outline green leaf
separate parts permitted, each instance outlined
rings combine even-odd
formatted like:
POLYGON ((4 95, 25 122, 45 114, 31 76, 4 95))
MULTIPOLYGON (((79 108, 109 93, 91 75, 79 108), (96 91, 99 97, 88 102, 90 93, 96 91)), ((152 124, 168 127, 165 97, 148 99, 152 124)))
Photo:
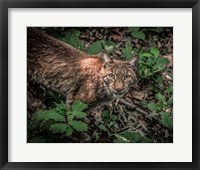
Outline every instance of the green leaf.
POLYGON ((131 27, 128 29, 132 32, 138 32, 140 28, 138 27, 131 27))
POLYGON ((67 37, 60 39, 63 41, 78 49, 82 50, 83 48, 83 47, 79 39, 80 38, 78 38, 74 36, 65 36, 67 37))
POLYGON ((71 122, 74 118, 73 112, 69 112, 71 113, 67 112, 68 114, 68 117, 67 118, 68 122, 71 122))
POLYGON ((46 111, 41 111, 37 112, 33 115, 32 119, 37 121, 46 120, 52 119, 56 121, 65 122, 67 121, 65 120, 64 116, 61 115, 53 110, 44 110, 46 111))
POLYGON ((96 41, 94 42, 90 45, 90 46, 87 51, 89 55, 90 54, 96 54, 100 53, 103 49, 102 45, 100 41, 96 41))
POLYGON ((84 123, 80 121, 74 121, 76 120, 69 122, 69 123, 75 130, 80 131, 87 131, 88 129, 87 124, 84 123))
POLYGON ((143 67, 141 68, 147 69, 144 67, 150 68, 154 67, 153 66, 143 62, 138 63, 143 67))
POLYGON ((49 129, 51 125, 57 123, 52 119, 50 119, 45 121, 41 123, 40 124, 40 130, 43 131, 49 130, 49 129))
POLYGON ((88 115, 84 112, 78 111, 74 111, 74 116, 77 118, 84 118, 88 115))
POLYGON ((156 83, 160 85, 163 84, 163 77, 162 76, 158 76, 155 80, 156 83))
POLYGON ((162 109, 160 105, 158 104, 153 103, 149 103, 147 106, 149 110, 153 111, 157 112, 155 111, 160 111, 162 109))
POLYGON ((131 44, 129 43, 127 43, 125 47, 125 48, 122 49, 123 55, 125 56, 126 60, 130 59, 133 55, 133 49, 131 44))
POLYGON ((165 99, 165 97, 160 93, 159 93, 155 95, 155 98, 161 101, 164 101, 165 99))
POLYGON ((150 53, 152 53, 157 59, 159 57, 160 53, 158 49, 156 48, 152 48, 150 49, 150 53))
POLYGON ((145 39, 145 35, 142 31, 138 31, 136 32, 132 32, 131 34, 134 38, 144 40, 145 39))
POLYGON ((159 57, 157 61, 157 64, 165 65, 169 63, 169 60, 165 58, 161 57, 159 57))
POLYGON ((169 128, 173 128, 173 120, 171 116, 170 118, 170 114, 166 112, 162 112, 161 115, 161 121, 163 125, 169 128))
POLYGON ((167 102, 167 104, 171 106, 173 103, 173 96, 171 96, 167 102))
POLYGON ((171 85, 164 91, 169 94, 173 92, 173 86, 171 85))
POLYGON ((66 114, 67 108, 65 103, 64 105, 63 101, 61 104, 56 104, 56 108, 52 109, 53 110, 58 113, 64 116, 66 114))
POLYGON ((78 100, 79 101, 74 102, 72 106, 72 110, 75 111, 82 111, 88 107, 87 104, 84 103, 78 100))
POLYGON ((104 49, 109 53, 111 53, 114 49, 116 45, 115 44, 113 41, 109 41, 108 39, 108 41, 102 40, 100 41, 104 49))
POLYGON ((145 52, 140 55, 146 57, 151 57, 153 55, 151 53, 145 52))
POLYGON ((67 124, 63 123, 57 123, 50 126, 50 131, 52 131, 52 133, 65 133, 66 132, 67 124))
POLYGON ((152 57, 147 58, 146 63, 152 67, 154 67, 154 66, 156 59, 154 56, 150 56, 152 57))
POLYGON ((66 105, 66 104, 62 102, 63 103, 57 104, 56 103, 56 108, 60 109, 61 110, 65 110, 66 111, 67 110, 66 105))
POLYGON ((67 136, 71 136, 73 132, 73 129, 72 128, 68 126, 66 129, 66 134, 67 136))
POLYGON ((79 30, 75 29, 72 28, 69 32, 69 34, 70 34, 76 37, 79 37, 81 32, 79 30))
POLYGON ((132 133, 127 131, 125 132, 124 132, 122 136, 128 140, 132 140, 134 138, 135 134, 136 133, 132 133))
POLYGON ((73 29, 69 29, 67 30, 65 35, 68 36, 70 36, 79 37, 81 32, 77 29, 71 28, 73 29))

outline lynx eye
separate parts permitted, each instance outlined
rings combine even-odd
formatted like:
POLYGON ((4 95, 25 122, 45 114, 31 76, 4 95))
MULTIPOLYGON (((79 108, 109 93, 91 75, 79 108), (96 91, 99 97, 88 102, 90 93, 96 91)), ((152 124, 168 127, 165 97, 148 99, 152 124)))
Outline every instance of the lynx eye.
POLYGON ((131 76, 129 75, 125 75, 124 78, 124 80, 130 80, 131 78, 131 76))
POLYGON ((108 78, 109 76, 109 79, 115 79, 115 75, 113 74, 109 74, 108 78))

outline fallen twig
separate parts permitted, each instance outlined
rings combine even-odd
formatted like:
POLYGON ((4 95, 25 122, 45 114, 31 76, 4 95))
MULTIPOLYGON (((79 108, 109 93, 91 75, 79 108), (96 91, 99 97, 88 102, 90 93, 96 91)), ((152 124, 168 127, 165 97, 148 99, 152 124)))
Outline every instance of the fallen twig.
POLYGON ((140 108, 134 104, 129 102, 122 98, 120 100, 121 103, 131 108, 131 109, 135 109, 137 111, 146 115, 148 115, 148 112, 144 110, 141 108, 140 108))

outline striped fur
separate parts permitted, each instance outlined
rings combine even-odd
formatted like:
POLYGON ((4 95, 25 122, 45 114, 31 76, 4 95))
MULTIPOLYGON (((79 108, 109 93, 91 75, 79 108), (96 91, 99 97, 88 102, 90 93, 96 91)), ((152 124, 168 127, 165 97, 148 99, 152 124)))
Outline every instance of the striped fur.
POLYGON ((80 51, 65 43, 58 40, 35 28, 27 28, 27 66, 28 76, 39 83, 44 85, 51 89, 56 91, 62 94, 67 97, 67 101, 72 102, 76 100, 80 100, 92 106, 104 104, 111 101, 117 97, 120 97, 127 93, 136 80, 136 75, 134 71, 134 64, 133 60, 129 62, 127 61, 114 60, 105 54, 90 56, 80 51))

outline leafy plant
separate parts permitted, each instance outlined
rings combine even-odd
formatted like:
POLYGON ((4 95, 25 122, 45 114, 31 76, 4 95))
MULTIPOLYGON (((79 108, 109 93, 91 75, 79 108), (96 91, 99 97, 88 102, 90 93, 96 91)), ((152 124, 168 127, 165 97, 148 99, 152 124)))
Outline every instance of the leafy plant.
POLYGON ((100 41, 96 41, 92 43, 88 49, 87 53, 88 52, 90 54, 96 54, 100 53, 103 49, 103 47, 100 41))
POLYGON ((60 38, 61 40, 69 44, 78 49, 82 50, 83 48, 83 47, 79 39, 80 33, 80 31, 76 29, 72 29, 74 28, 67 30, 64 37, 60 38))
POLYGON ((168 112, 162 112, 161 115, 161 121, 163 125, 169 128, 173 128, 173 119, 172 118, 168 112))
POLYGON ((122 49, 122 52, 125 58, 125 60, 128 60, 136 54, 137 54, 137 50, 138 51, 136 48, 132 48, 134 47, 130 44, 132 43, 128 43, 124 46, 126 47, 122 49))
POLYGON ((80 101, 75 101, 77 102, 74 102, 71 109, 67 109, 65 104, 64 103, 58 104, 56 104, 56 107, 52 109, 49 110, 39 111, 34 114, 32 118, 32 121, 37 124, 40 124, 40 127, 43 127, 43 129, 46 129, 52 133, 61 133, 67 135, 65 136, 70 136, 75 132, 83 132, 88 130, 88 127, 86 123, 84 123, 84 119, 85 119, 87 115, 84 111, 87 107, 87 105, 80 101))
POLYGON ((80 35, 80 31, 78 29, 70 28, 66 30, 64 27, 60 27, 54 28, 48 27, 50 28, 46 27, 48 28, 44 28, 45 32, 46 32, 56 38, 71 45, 72 46, 81 50, 83 50, 83 47, 80 40, 79 39, 80 35))
POLYGON ((96 121, 96 125, 98 128, 98 132, 95 132, 95 137, 98 141, 99 140, 99 136, 102 132, 107 134, 107 136, 111 137, 112 130, 114 130, 114 126, 118 125, 117 124, 116 119, 117 121, 117 116, 113 114, 111 114, 106 110, 104 110, 101 116, 102 117, 99 117, 96 121))
POLYGON ((160 58, 159 50, 156 48, 150 48, 150 50, 145 52, 140 52, 140 56, 138 66, 138 72, 140 77, 145 79, 153 77, 155 74, 159 72, 164 70, 165 69, 167 64, 169 63, 168 59, 161 57, 160 58))
POLYGON ((152 114, 150 115, 155 115, 153 116, 158 117, 160 114, 160 120, 162 124, 166 127, 170 128, 171 130, 173 127, 173 121, 172 117, 169 112, 164 111, 166 110, 171 107, 171 106, 173 103, 173 99, 172 95, 171 86, 169 87, 164 91, 170 94, 168 98, 166 95, 166 97, 160 93, 155 94, 155 99, 159 100, 158 101, 157 103, 149 103, 144 105, 147 107, 151 112, 152 110, 152 114))
POLYGON ((119 101, 114 103, 113 114, 111 114, 102 106, 96 113, 100 112, 104 109, 99 118, 92 115, 94 114, 87 115, 86 110, 88 106, 78 100, 72 105, 71 109, 67 109, 65 104, 60 102, 65 100, 64 96, 54 93, 52 90, 46 89, 40 94, 45 94, 44 97, 41 95, 47 110, 42 110, 34 113, 30 121, 28 117, 27 132, 28 142, 34 143, 53 142, 94 142, 109 143, 113 142, 122 143, 138 143, 161 142, 171 142, 173 139, 173 114, 172 110, 173 102, 173 88, 172 61, 171 56, 167 55, 173 40, 169 34, 174 33, 167 28, 155 27, 144 27, 120 28, 116 30, 112 28, 81 28, 66 28, 62 27, 56 28, 40 28, 47 33, 81 50, 85 50, 89 54, 97 54, 105 51, 114 58, 128 60, 134 55, 139 54, 139 61, 136 68, 139 83, 136 87, 136 91, 142 90, 142 97, 137 98, 127 95, 127 99, 133 100, 133 103, 137 106, 136 109, 130 108, 119 101), (118 42, 112 37, 117 35, 121 36, 118 42), (96 38, 96 33, 101 34, 102 39, 96 38), (161 55, 165 55, 168 59, 163 58, 161 55), (144 110, 144 113, 139 111, 139 109, 144 110), (87 135, 89 140, 84 140, 87 135), (170 67, 167 66, 170 59, 170 67), (89 43, 91 45, 85 49, 89 43), (169 42, 165 37, 169 38, 169 42), (92 38, 94 41, 91 43, 92 38))
POLYGON ((132 37, 138 39, 145 40, 145 33, 138 27, 132 27, 128 29, 132 32, 131 33, 132 37))
POLYGON ((104 50, 109 54, 113 52, 111 51, 113 51, 115 47, 115 43, 113 41, 109 41, 108 39, 108 41, 102 40, 98 41, 96 41, 91 44, 87 51, 89 54, 97 54, 103 51, 104 50))
POLYGON ((103 40, 101 40, 102 45, 105 51, 109 54, 113 52, 115 48, 116 44, 112 41, 108 40, 107 41, 103 40))

